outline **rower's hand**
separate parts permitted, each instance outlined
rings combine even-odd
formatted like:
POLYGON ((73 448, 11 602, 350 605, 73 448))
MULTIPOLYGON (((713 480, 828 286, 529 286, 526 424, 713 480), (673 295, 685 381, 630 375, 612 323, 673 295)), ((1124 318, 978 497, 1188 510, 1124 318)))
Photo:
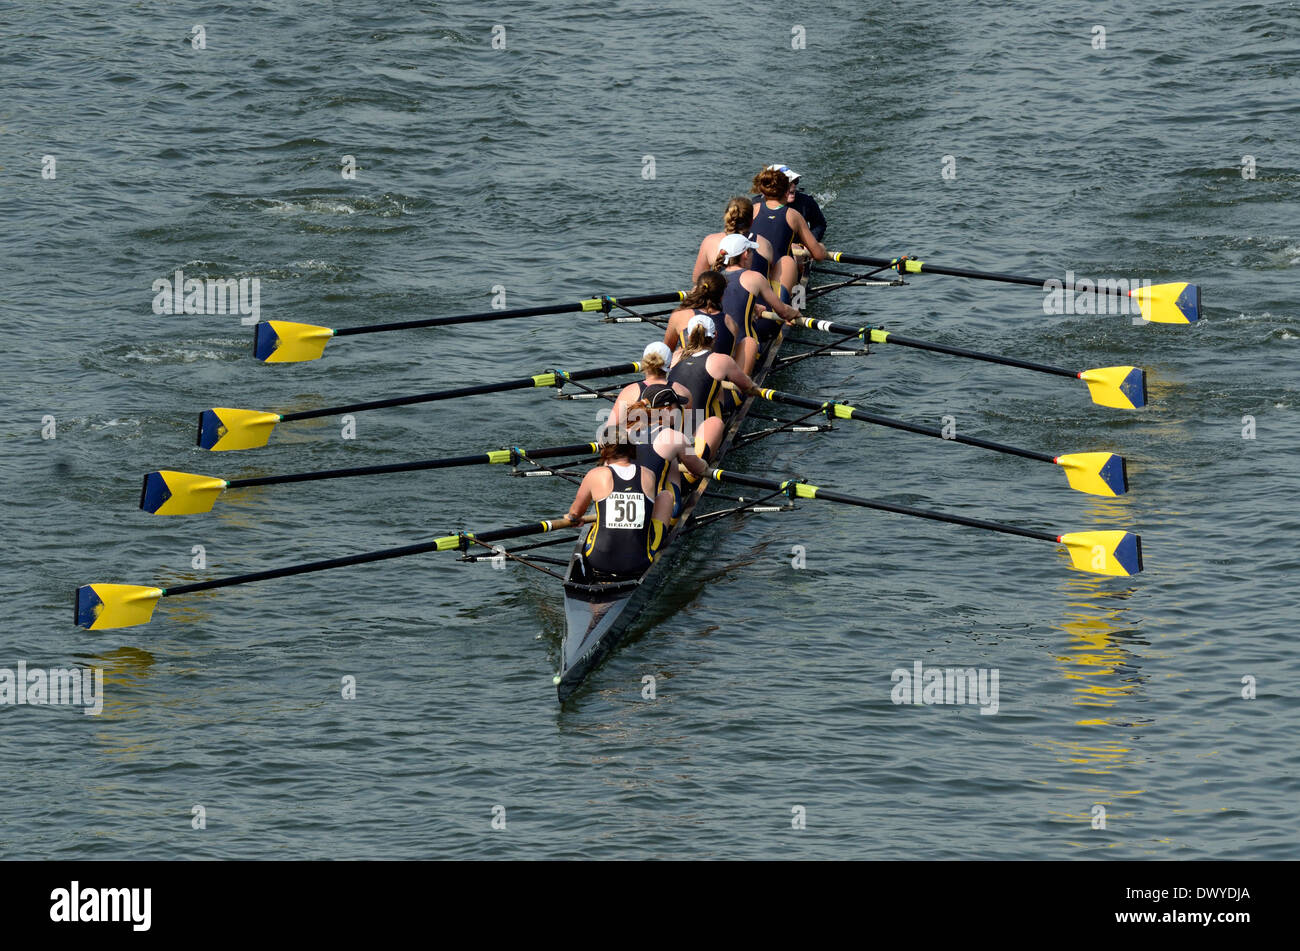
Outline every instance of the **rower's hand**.
POLYGON ((786 324, 791 324, 800 319, 802 315, 798 308, 786 304, 781 314, 786 324))

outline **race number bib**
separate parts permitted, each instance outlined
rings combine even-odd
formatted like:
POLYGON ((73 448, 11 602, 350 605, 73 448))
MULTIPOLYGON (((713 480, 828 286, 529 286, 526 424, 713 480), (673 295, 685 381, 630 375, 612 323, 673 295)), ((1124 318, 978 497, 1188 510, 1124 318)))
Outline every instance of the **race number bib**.
POLYGON ((604 527, 611 529, 642 529, 645 524, 645 497, 642 493, 626 492, 613 492, 607 497, 604 509, 604 527))

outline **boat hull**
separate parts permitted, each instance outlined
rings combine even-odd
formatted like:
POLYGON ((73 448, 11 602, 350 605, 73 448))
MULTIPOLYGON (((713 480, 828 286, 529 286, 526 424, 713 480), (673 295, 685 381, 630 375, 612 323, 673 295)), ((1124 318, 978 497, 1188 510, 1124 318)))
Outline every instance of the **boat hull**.
MULTIPOLYGON (((629 632, 637 623, 646 607, 661 589, 669 568, 679 552, 678 539, 692 519, 696 508, 709 488, 710 481, 704 478, 690 496, 678 520, 667 536, 654 563, 638 578, 620 582, 589 584, 584 575, 580 538, 570 559, 564 586, 566 629, 561 648, 561 664, 557 687, 558 700, 562 703, 581 687, 588 675, 629 632)), ((729 423, 717 456, 710 465, 720 466, 745 420, 755 398, 750 396, 739 407, 729 423)), ((783 338, 778 337, 769 348, 753 379, 761 385, 775 362, 783 338)))

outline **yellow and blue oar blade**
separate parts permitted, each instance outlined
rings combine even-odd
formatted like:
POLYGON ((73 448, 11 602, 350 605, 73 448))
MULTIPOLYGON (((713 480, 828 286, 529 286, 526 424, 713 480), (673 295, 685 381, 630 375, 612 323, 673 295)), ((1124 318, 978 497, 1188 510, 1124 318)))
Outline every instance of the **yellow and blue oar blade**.
POLYGON ((1088 452, 1057 456, 1054 461, 1065 470, 1070 487, 1078 491, 1101 496, 1116 496, 1126 493, 1128 489, 1126 462, 1123 456, 1109 452, 1088 452))
POLYGON ((141 510, 158 515, 180 515, 204 513, 211 510, 217 498, 227 486, 226 480, 203 475, 167 470, 160 470, 148 473, 144 477, 140 505, 141 510))
POLYGON ((265 363, 282 362, 303 362, 320 358, 326 345, 336 332, 332 329, 321 326, 293 322, 272 320, 258 322, 255 327, 254 351, 257 359, 265 363))
POLYGON ((78 587, 75 598, 75 624, 86 629, 99 630, 133 626, 148 623, 158 601, 164 594, 164 590, 156 587, 115 584, 91 584, 78 587))
POLYGON ((1131 366, 1116 366, 1084 370, 1077 376, 1088 385, 1093 402, 1103 406, 1122 409, 1135 409, 1145 406, 1147 400, 1145 370, 1131 366))
POLYGON ((214 451, 222 451, 258 448, 266 445, 274 427, 282 419, 279 415, 262 411, 217 407, 200 413, 197 445, 201 448, 214 451))
POLYGON ((1148 321, 1179 324, 1195 323, 1199 318, 1201 302, 1200 289, 1198 285, 1183 282, 1179 283, 1168 283, 1136 288, 1129 291, 1129 296, 1137 300, 1142 317, 1148 321))
POLYGON ((1122 531, 1112 530, 1070 533, 1059 536, 1058 541, 1067 546, 1074 568, 1094 573, 1115 576, 1131 576, 1143 571, 1141 543, 1140 537, 1136 534, 1122 531))

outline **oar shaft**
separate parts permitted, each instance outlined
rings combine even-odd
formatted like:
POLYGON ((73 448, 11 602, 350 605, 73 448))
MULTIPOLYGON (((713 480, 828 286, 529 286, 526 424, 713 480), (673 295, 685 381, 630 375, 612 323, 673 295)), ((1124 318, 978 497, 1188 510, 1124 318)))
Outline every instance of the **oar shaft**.
POLYGON ((808 398, 773 390, 763 390, 762 395, 769 400, 812 409, 822 409, 835 418, 847 418, 895 429, 1043 462, 1054 463, 1056 458, 1050 455, 955 433, 945 434, 942 429, 924 426, 893 418, 870 413, 848 404, 836 402, 821 402, 808 398))
POLYGON ((370 401, 287 414, 280 417, 281 422, 299 420, 399 406, 416 404, 519 389, 560 385, 566 380, 576 381, 639 372, 640 363, 632 362, 593 369, 569 372, 553 371, 530 377, 497 383, 472 386, 409 396, 370 401))
MULTIPOLYGON (((1012 275, 938 266, 910 259, 905 265, 906 270, 916 273, 928 273, 979 279, 1041 287, 1045 284, 1045 280, 1012 275)), ((892 259, 855 255, 842 252, 832 252, 829 257, 838 262, 884 267, 894 266, 899 259, 892 259)), ((1074 285, 1069 284, 1062 286, 1068 288, 1074 285)))
POLYGON ((803 318, 795 323, 807 328, 849 336, 857 336, 866 341, 874 343, 884 343, 972 359, 1075 379, 1079 379, 1079 373, 1065 368, 1012 358, 908 337, 869 327, 857 327, 809 318, 803 318))
POLYGON ((1075 379, 1079 376, 1078 372, 1059 367, 1048 365, 936 343, 927 342, 886 332, 885 337, 887 343, 967 358, 1075 379))
MULTIPOLYGON (((943 522, 1047 541, 1056 542, 1059 536, 997 522, 942 513, 847 495, 804 483, 805 488, 813 492, 812 496, 804 495, 795 497, 809 497, 943 522)), ((708 475, 713 480, 734 483, 781 492, 793 483, 761 478, 725 470, 713 469, 708 475)))
POLYGON ((567 518, 551 521, 539 521, 520 526, 489 531, 484 533, 463 533, 434 539, 426 542, 354 555, 200 582, 165 589, 164 595, 169 596, 189 593, 373 562, 441 550, 453 550, 461 547, 463 543, 475 540, 487 543, 528 535, 544 533, 574 526, 567 518))
MULTIPOLYGON (((502 310, 495 310, 465 315, 420 319, 340 329, 334 332, 334 336, 341 336, 488 321, 603 309, 604 299, 599 297, 575 302, 502 310)), ((639 306, 681 301, 683 294, 676 292, 609 299, 625 306, 639 306)))
MULTIPOLYGON (((227 482, 227 488, 237 488, 384 474, 502 463, 510 461, 513 454, 511 449, 463 456, 361 467, 344 468, 231 480, 227 482)), ((522 459, 546 459, 597 452, 599 447, 593 442, 533 450, 519 449, 516 454, 522 459)))

